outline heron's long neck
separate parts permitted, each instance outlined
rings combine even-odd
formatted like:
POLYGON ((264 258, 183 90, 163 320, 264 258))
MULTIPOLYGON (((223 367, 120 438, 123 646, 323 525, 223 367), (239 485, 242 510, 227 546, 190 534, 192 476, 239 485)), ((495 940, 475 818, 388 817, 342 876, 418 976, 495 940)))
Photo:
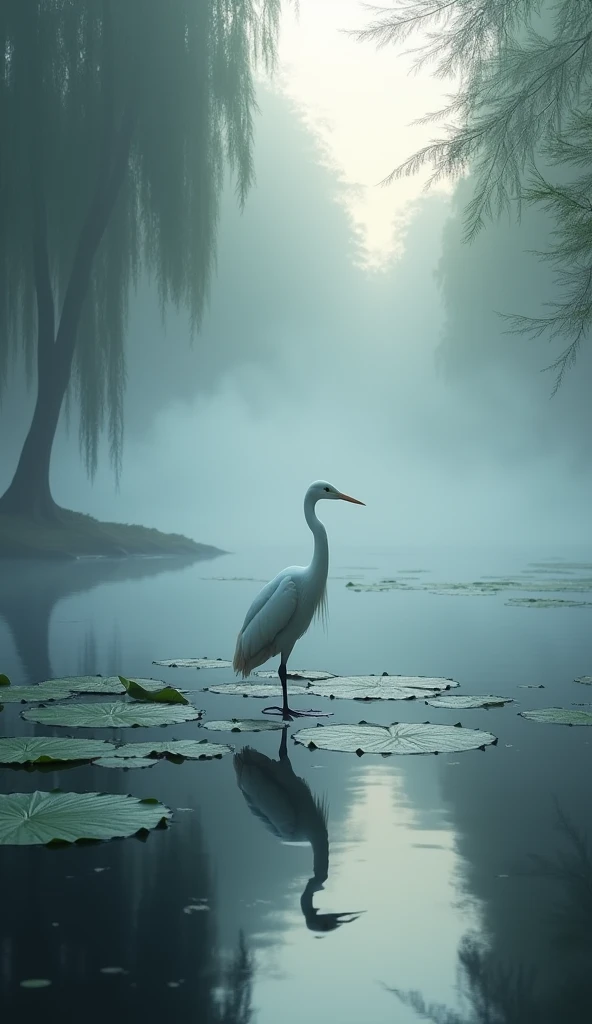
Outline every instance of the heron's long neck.
POLYGON ((310 566, 313 575, 317 575, 325 581, 327 576, 329 560, 328 543, 327 534, 324 526, 321 521, 317 518, 315 510, 315 501, 307 494, 305 498, 304 507, 304 512, 306 521, 313 534, 314 540, 314 551, 312 560, 310 566))

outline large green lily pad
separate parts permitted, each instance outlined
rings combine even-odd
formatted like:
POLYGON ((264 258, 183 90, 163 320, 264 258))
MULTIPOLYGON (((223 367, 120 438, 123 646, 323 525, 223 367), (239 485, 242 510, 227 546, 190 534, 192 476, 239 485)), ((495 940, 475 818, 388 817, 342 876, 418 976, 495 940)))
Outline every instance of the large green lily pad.
POLYGON ((114 751, 114 757, 122 759, 172 756, 189 759, 206 759, 217 758, 232 752, 233 748, 225 744, 212 743, 208 741, 184 740, 172 740, 168 741, 150 741, 139 743, 132 743, 123 745, 114 751))
POLYGON ((251 732, 274 731, 279 730, 283 728, 283 724, 272 720, 246 719, 234 719, 230 720, 210 721, 203 722, 203 728, 214 731, 251 732))
POLYGON ((436 693, 460 685, 454 680, 436 677, 384 675, 382 676, 362 676, 340 677, 324 682, 314 682, 306 692, 311 695, 359 700, 406 700, 430 696, 436 693))
POLYGON ((10 737, 0 739, 0 764, 45 764, 53 762, 80 761, 91 761, 110 754, 114 749, 112 744, 104 740, 95 740, 68 738, 41 737, 10 737))
POLYGON ((461 752, 481 748, 497 742, 496 737, 488 732, 451 726, 434 725, 430 724, 398 723, 388 726, 361 724, 320 726, 299 731, 294 736, 294 740, 312 749, 318 748, 326 750, 358 753, 356 754, 373 753, 384 755, 397 754, 428 754, 461 752))
MULTIPOLYGON (((302 679, 312 681, 321 681, 335 678, 335 674, 324 671, 317 670, 295 669, 291 669, 287 674, 287 679, 302 679)), ((278 677, 277 671, 265 670, 267 671, 256 671, 256 676, 260 678, 277 679, 278 677)))
MULTIPOLYGON (((206 687, 205 690, 213 693, 230 696, 239 695, 244 697, 269 698, 281 696, 282 692, 280 684, 275 685, 271 684, 246 682, 238 683, 222 684, 206 687)), ((307 687, 289 683, 287 687, 288 694, 296 696, 304 696, 308 693, 312 692, 307 687)))
POLYGON ((32 793, 17 793, 0 796, 0 845, 40 845, 55 842, 75 843, 81 840, 108 840, 118 837, 130 836, 142 830, 152 829, 171 818, 171 810, 157 802, 140 800, 134 797, 116 794, 44 792, 37 791, 32 793))
POLYGON ((525 711, 519 713, 522 717, 532 721, 548 724, 557 724, 571 726, 592 726, 592 713, 588 712, 562 708, 544 708, 539 710, 525 711))
POLYGON ((9 677, 6 674, 0 673, 0 686, 5 687, 6 687, 11 685, 9 677))
POLYGON ((174 659, 153 661, 153 664, 171 668, 188 668, 203 669, 226 668, 232 667, 232 662, 222 659, 195 658, 191 659, 174 659))
MULTIPOLYGON (((66 695, 87 693, 101 695, 123 695, 126 691, 118 676, 110 676, 104 677, 97 675, 95 676, 80 676, 62 677, 43 681, 39 685, 49 692, 56 692, 60 690, 70 691, 66 695)), ((164 681, 152 679, 138 678, 134 681, 150 692, 161 690, 167 685, 164 681)))
POLYGON ((52 707, 31 709, 21 713, 24 719, 47 725, 70 727, 101 728, 118 728, 136 726, 156 726, 182 723, 202 718, 203 712, 192 706, 115 702, 106 703, 98 702, 85 704, 76 703, 52 707))
POLYGON ((430 697, 425 701, 429 706, 453 709, 462 709, 485 708, 499 707, 509 703, 513 702, 513 698, 488 695, 472 695, 450 694, 445 694, 435 697, 430 697))

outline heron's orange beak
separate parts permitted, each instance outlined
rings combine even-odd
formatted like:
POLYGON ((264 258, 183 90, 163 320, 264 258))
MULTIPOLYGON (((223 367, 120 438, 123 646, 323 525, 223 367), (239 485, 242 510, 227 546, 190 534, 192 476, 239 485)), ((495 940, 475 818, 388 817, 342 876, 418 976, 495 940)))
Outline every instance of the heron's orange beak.
POLYGON ((365 503, 355 498, 340 492, 338 497, 343 500, 365 506, 365 503))

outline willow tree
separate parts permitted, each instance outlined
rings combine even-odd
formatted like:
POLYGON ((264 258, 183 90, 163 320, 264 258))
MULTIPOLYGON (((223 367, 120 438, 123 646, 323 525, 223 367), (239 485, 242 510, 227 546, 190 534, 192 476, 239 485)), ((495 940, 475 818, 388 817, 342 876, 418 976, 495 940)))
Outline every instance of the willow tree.
POLYGON ((466 209, 466 238, 471 241, 489 218, 509 209, 519 212, 522 201, 540 205, 551 217, 554 228, 550 250, 540 254, 557 268, 557 293, 546 316, 534 318, 520 313, 509 318, 511 330, 560 340, 565 346, 553 366, 557 371, 556 388, 574 361, 581 342, 592 330, 592 119, 589 100, 592 92, 592 4, 578 0, 494 0, 399 0, 390 8, 374 8, 375 21, 357 37, 381 45, 405 40, 419 30, 423 40, 415 51, 418 66, 433 63, 439 78, 455 77, 458 88, 448 106, 423 120, 441 125, 441 136, 410 157, 385 180, 412 173, 427 164, 433 170, 432 181, 469 172, 473 182, 473 196, 466 209))
POLYGON ((35 410, 12 482, 0 501, 0 512, 52 519, 59 514, 50 489, 50 460, 54 438, 66 394, 79 402, 81 446, 89 473, 95 472, 100 434, 108 430, 112 460, 118 472, 122 448, 126 318, 130 288, 141 272, 152 275, 164 310, 169 302, 189 308, 193 329, 199 328, 214 263, 219 200, 227 169, 234 174, 239 203, 243 203, 253 177, 252 152, 255 66, 273 64, 281 0, 1 0, 0 13, 0 387, 7 385, 19 354, 37 388, 35 410))

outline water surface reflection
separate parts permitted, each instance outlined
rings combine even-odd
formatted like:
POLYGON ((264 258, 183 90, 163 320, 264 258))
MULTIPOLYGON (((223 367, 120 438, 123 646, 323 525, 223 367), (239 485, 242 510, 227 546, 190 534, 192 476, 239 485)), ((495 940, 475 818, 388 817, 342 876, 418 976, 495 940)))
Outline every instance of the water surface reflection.
MULTIPOLYGON (((284 731, 278 755, 278 733, 218 737, 237 746, 236 761, 161 763, 148 771, 120 772, 89 766, 51 773, 0 771, 1 792, 54 788, 124 792, 159 798, 174 810, 173 825, 142 843, 132 840, 58 851, 0 848, 0 874, 5 881, 0 929, 0 999, 8 1021, 34 1018, 103 1020, 115 1011, 134 1020, 159 1014, 184 1021, 273 1023, 336 1016, 342 1024, 412 1024, 422 1007, 440 1022, 528 1021, 585 1020, 589 1003, 589 855, 558 827, 556 802, 576 835, 589 836, 589 730, 544 727, 523 721, 511 705, 501 710, 462 712, 463 725, 489 727, 501 738, 497 748, 450 757, 362 759, 298 747, 284 731), (264 765, 268 786, 263 799, 244 772, 264 765), (18 982, 34 976, 52 980, 47 990, 23 991, 18 982), (364 911, 349 927, 333 927, 343 908, 364 911), (279 807, 272 776, 291 800, 279 807), (296 792, 311 814, 293 811, 296 792), (533 872, 530 854, 548 859, 533 872)), ((363 552, 336 554, 329 586, 332 624, 328 636, 315 629, 300 642, 301 663, 342 673, 392 672, 454 675, 468 692, 507 692, 529 706, 564 704, 584 697, 569 680, 591 671, 590 619, 587 610, 534 612, 504 606, 503 597, 450 598, 421 592, 349 593, 346 566, 373 566, 363 572, 387 578, 404 565, 430 566, 427 554, 363 552), (521 690, 520 685, 543 682, 544 690, 521 690)), ((73 568, 44 566, 35 594, 35 575, 4 591, 0 613, 8 624, 0 668, 20 683, 80 671, 154 676, 153 659, 200 655, 227 656, 248 600, 276 565, 300 560, 296 551, 239 556, 169 572, 152 565, 134 579, 109 576, 102 565, 87 569, 83 586, 73 568)), ((427 709, 422 702, 360 706, 344 700, 326 705, 342 721, 457 721, 458 713, 427 709)), ((259 703, 200 692, 197 702, 210 717, 259 716, 259 703)), ((61 732, 21 721, 19 705, 7 705, 0 715, 2 733, 57 734, 61 732)), ((488 554, 479 565, 480 573, 520 571, 527 557, 508 565, 488 554)), ((195 672, 163 669, 169 682, 195 687, 195 672)), ((124 729, 109 733, 85 730, 84 735, 127 741, 141 737, 124 729)), ((170 730, 178 738, 202 736, 198 722, 170 730)), ((198 674, 198 685, 231 680, 222 671, 198 674)), ((438 578, 465 577, 465 567, 443 567, 438 578)), ((164 738, 158 729, 140 738, 164 738)))

